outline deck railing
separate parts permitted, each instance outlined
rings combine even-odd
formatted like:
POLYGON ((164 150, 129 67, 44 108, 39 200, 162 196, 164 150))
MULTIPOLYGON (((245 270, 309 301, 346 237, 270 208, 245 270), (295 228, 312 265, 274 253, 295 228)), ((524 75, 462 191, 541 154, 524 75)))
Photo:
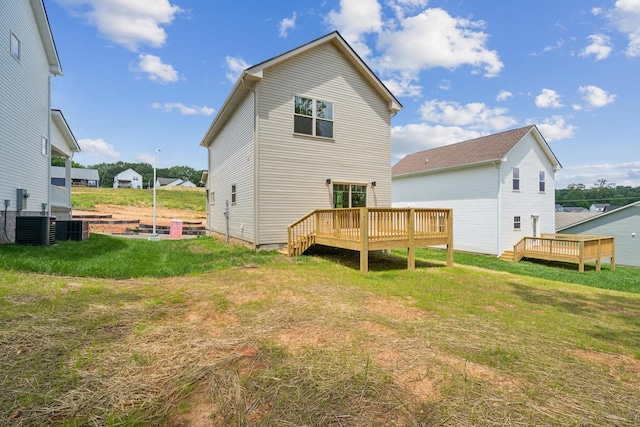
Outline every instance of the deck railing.
POLYGON ((526 257, 530 258, 564 262, 578 263, 580 272, 584 271, 584 262, 596 262, 596 270, 601 270, 601 260, 609 257, 611 270, 615 270, 615 261, 614 238, 606 236, 595 236, 545 233, 540 237, 526 237, 520 240, 514 247, 514 261, 517 262, 526 257))
POLYGON ((405 247, 409 249, 408 263, 411 269, 415 264, 415 246, 446 245, 448 249, 447 256, 448 266, 453 264, 453 229, 452 211, 448 209, 379 208, 353 208, 349 209, 325 209, 312 211, 288 227, 288 256, 299 256, 314 243, 361 251, 361 269, 366 271, 366 256, 364 260, 362 255, 370 250, 398 248, 405 247))

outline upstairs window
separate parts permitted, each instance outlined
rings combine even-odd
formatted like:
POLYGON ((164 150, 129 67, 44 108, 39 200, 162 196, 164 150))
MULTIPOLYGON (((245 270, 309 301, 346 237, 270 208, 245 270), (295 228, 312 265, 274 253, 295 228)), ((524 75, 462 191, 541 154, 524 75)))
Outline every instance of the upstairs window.
POLYGON ((512 171, 513 183, 513 190, 520 190, 520 183, 519 168, 515 167, 514 167, 512 171))
POLYGON ((333 103, 299 96, 295 96, 294 101, 294 133, 327 138, 333 138, 333 103))
POLYGON ((15 34, 11 33, 10 46, 10 50, 11 54, 16 60, 20 60, 20 53, 21 55, 20 46, 20 41, 15 34))
POLYGON ((545 191, 545 173, 544 171, 540 171, 539 174, 539 192, 544 193, 545 191))
POLYGON ((236 186, 234 183, 231 187, 231 201, 232 205, 234 205, 236 204, 237 196, 236 190, 236 186))

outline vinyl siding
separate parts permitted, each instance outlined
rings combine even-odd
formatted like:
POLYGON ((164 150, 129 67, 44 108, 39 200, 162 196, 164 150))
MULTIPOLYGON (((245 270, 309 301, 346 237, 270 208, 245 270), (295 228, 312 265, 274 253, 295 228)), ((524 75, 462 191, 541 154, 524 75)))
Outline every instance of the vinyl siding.
POLYGON ((53 150, 53 154, 58 156, 71 157, 72 153, 70 148, 61 130, 53 120, 51 123, 51 146, 53 150))
POLYGON ((320 208, 332 208, 332 186, 325 183, 326 179, 331 179, 333 183, 355 183, 367 186, 367 206, 390 207, 390 116, 388 105, 336 47, 329 42, 265 70, 263 80, 258 84, 259 114, 259 144, 257 153, 259 157, 258 184, 260 235, 259 244, 264 245, 287 243, 287 225, 313 210, 320 208), (293 133, 294 95, 332 102, 334 109, 334 136, 332 140, 297 135, 293 133), (376 180, 376 188, 369 184, 376 180))
POLYGON ((640 205, 634 206, 624 207, 602 216, 595 217, 587 222, 563 229, 560 233, 569 234, 582 234, 608 236, 614 237, 615 241, 615 264, 630 266, 640 267, 640 205), (635 236, 631 235, 635 232, 635 236))
POLYGON ((0 6, 0 95, 0 162, 0 200, 10 199, 9 211, 15 211, 16 203, 16 188, 25 188, 29 194, 26 212, 40 212, 43 203, 48 203, 48 178, 49 158, 41 154, 41 137, 49 138, 49 65, 29 1, 1 1, 0 6), (20 39, 20 59, 16 60, 10 53, 10 40, 12 32, 20 39))
POLYGON ((254 243, 254 186, 253 173, 254 169, 253 132, 254 97, 251 92, 238 107, 233 117, 226 124, 209 147, 209 161, 208 192, 215 192, 215 204, 208 204, 208 229, 213 232, 226 234, 226 220, 224 214, 226 206, 225 200, 229 200, 229 233, 231 237, 254 243), (234 206, 231 202, 231 187, 234 183, 236 187, 237 200, 234 206))
POLYGON ((512 248, 514 244, 524 237, 533 235, 533 222, 532 215, 539 215, 537 234, 555 232, 555 195, 554 172, 551 164, 530 132, 507 153, 506 160, 501 166, 502 195, 501 193, 502 206, 501 211, 502 215, 501 252, 512 248), (520 191, 514 191, 512 184, 512 167, 520 167, 520 191), (545 171, 546 181, 545 193, 539 193, 539 171, 545 171), (513 228, 513 216, 521 216, 521 229, 518 231, 513 228))
POLYGON ((491 254, 497 254, 497 217, 498 169, 493 166, 481 166, 469 168, 453 170, 445 172, 393 178, 393 207, 438 208, 453 208, 454 236, 454 246, 455 250, 491 254))

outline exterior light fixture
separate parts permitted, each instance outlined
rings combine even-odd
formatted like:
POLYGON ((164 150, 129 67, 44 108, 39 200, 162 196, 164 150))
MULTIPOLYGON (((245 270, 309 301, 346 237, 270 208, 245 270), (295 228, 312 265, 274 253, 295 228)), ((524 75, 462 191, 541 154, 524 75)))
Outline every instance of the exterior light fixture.
POLYGON ((326 185, 330 185, 332 181, 330 180, 332 179, 328 178, 326 180, 326 185))
POLYGON ((378 182, 374 181, 372 183, 371 181, 371 186, 374 187, 376 187, 377 183, 378 182))

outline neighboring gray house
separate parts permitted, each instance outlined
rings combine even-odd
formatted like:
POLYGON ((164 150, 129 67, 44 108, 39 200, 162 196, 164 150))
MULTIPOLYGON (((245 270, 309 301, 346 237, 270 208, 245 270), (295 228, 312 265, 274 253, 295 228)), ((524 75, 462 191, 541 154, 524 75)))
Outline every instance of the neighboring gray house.
MULTIPOLYGON (((71 168, 70 173, 71 186, 86 187, 99 187, 99 172, 97 169, 79 168, 71 168)), ((61 186, 65 186, 67 181, 66 172, 65 167, 60 167, 52 166, 51 181, 52 185, 61 186)))
POLYGON ((526 236, 538 236, 542 233, 553 233, 555 229, 555 172, 562 166, 535 125, 524 127, 408 155, 393 166, 392 173, 393 207, 438 208, 453 208, 454 247, 458 250, 496 255, 500 255, 526 236))
POLYGON ((211 233, 225 234, 228 227, 230 237, 251 243, 255 247, 277 247, 287 243, 287 225, 315 209, 342 207, 387 207, 391 205, 390 139, 392 118, 402 107, 393 95, 347 43, 338 32, 334 32, 243 71, 199 145, 208 148, 207 201, 207 228, 211 233))
POLYGON ((142 175, 130 168, 126 170, 117 174, 114 178, 113 188, 130 188, 139 189, 143 188, 142 175))
POLYGON ((607 207, 611 206, 610 204, 606 203, 602 204, 592 204, 589 209, 590 212, 604 212, 607 207))
POLYGON ((556 232, 567 234, 583 234, 590 235, 611 236, 615 238, 615 260, 616 264, 629 266, 640 267, 640 201, 638 201, 608 212, 602 213, 598 215, 564 227, 559 228, 556 232))
POLYGON ((50 179, 50 170, 53 124, 51 108, 51 77, 63 74, 44 6, 42 0, 1 0, 0 5, 0 204, 0 244, 15 240, 15 218, 19 215, 50 215, 52 205, 50 179))
POLYGON ((156 187, 177 186, 181 185, 184 181, 182 179, 174 178, 157 178, 156 183, 156 187))

